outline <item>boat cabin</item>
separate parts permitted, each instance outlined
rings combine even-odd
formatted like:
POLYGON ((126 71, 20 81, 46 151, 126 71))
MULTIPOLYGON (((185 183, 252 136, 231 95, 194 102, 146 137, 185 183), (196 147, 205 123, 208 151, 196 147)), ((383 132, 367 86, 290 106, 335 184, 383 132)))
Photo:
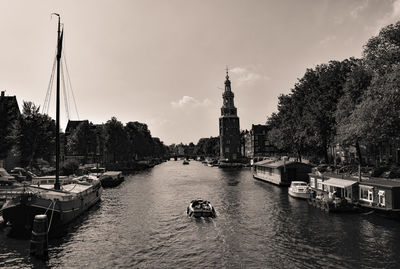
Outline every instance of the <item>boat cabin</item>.
MULTIPOLYGON (((32 178, 32 185, 39 185, 37 186, 44 185, 54 185, 55 181, 55 176, 44 176, 40 177, 36 177, 32 178)), ((59 181, 61 185, 63 185, 68 184, 72 182, 72 179, 66 176, 59 176, 59 181)))
POLYGON ((363 179, 359 184, 359 203, 361 206, 379 209, 387 211, 394 210, 400 210, 400 182, 395 180, 386 179, 378 178, 363 179))
POLYGON ((283 186, 289 186, 292 181, 303 181, 308 182, 309 178, 308 173, 312 172, 311 171, 311 165, 303 163, 291 161, 281 160, 265 160, 253 164, 253 177, 264 181, 283 186))
POLYGON ((346 200, 350 202, 355 202, 358 198, 358 182, 354 178, 336 174, 331 174, 327 173, 323 175, 319 173, 309 173, 310 181, 310 188, 314 191, 316 195, 322 195, 331 198, 341 198, 346 200))

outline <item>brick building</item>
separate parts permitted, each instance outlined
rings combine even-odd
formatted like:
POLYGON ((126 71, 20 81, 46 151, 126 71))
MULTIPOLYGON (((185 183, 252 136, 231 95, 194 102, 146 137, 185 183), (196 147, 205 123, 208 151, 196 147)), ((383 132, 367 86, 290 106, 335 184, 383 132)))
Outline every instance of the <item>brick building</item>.
POLYGON ((266 125, 254 125, 253 123, 251 130, 244 133, 243 135, 242 150, 242 154, 246 157, 250 158, 259 157, 266 157, 274 155, 276 151, 275 147, 269 142, 268 138, 268 134, 270 127, 266 125))
POLYGON ((11 144, 7 142, 7 136, 10 134, 14 124, 17 122, 21 115, 19 107, 16 96, 6 96, 5 91, 1 91, 0 100, 0 139, 2 140, 0 144, 0 167, 5 167, 6 169, 10 169, 18 165, 18 157, 15 152, 11 146, 11 144))
POLYGON ((235 162, 237 160, 241 158, 240 149, 240 133, 239 118, 237 115, 237 110, 234 104, 234 94, 231 89, 231 83, 229 79, 228 70, 227 70, 226 74, 225 89, 222 96, 223 98, 223 105, 221 108, 221 117, 219 118, 220 140, 220 160, 231 162, 235 162))

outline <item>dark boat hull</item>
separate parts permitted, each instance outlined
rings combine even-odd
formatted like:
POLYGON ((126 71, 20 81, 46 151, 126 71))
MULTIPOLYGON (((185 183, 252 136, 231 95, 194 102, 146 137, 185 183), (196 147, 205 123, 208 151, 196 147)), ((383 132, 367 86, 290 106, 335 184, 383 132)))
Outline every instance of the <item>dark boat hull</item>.
POLYGON ((101 183, 102 187, 107 188, 115 187, 121 184, 124 180, 124 178, 123 177, 117 178, 113 178, 109 177, 107 178, 101 179, 101 183))
POLYGON ((39 196, 30 194, 22 194, 18 197, 13 199, 14 205, 3 208, 3 219, 11 224, 12 228, 12 233, 15 235, 30 235, 35 215, 43 214, 47 215, 50 227, 49 234, 55 234, 62 233, 61 229, 67 224, 71 222, 98 202, 100 201, 102 189, 100 184, 97 184, 90 189, 83 195, 77 196, 66 201, 58 200, 54 203, 49 199, 43 198, 39 196))

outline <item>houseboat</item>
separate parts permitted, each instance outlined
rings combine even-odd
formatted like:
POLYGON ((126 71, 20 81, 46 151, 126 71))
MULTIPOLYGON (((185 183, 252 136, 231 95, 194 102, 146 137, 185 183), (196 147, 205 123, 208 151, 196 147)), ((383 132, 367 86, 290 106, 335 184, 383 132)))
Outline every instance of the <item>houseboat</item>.
POLYGON ((337 212, 354 211, 357 209, 356 205, 358 198, 358 182, 353 177, 345 176, 346 175, 331 174, 309 173, 310 183, 309 182, 310 192, 309 204, 310 204, 327 212, 337 212))
POLYGON ((308 182, 308 175, 311 171, 311 166, 307 164, 298 162, 284 160, 277 160, 279 161, 271 160, 266 160, 258 162, 253 165, 253 178, 257 179, 278 185, 283 186, 289 186, 292 181, 303 181, 308 182))
POLYGON ((358 186, 359 190, 358 202, 359 206, 365 209, 371 209, 375 212, 382 215, 393 218, 400 219, 400 181, 393 179, 372 178, 368 179, 362 179, 358 186))

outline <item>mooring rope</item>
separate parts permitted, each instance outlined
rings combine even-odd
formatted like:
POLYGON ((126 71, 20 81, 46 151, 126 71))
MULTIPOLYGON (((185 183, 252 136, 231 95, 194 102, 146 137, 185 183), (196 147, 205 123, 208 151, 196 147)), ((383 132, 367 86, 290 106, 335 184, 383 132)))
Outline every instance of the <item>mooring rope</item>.
POLYGON ((47 233, 48 232, 49 233, 52 222, 52 220, 54 212, 56 202, 54 200, 52 212, 49 224, 48 229, 47 233))
POLYGON ((52 200, 45 212, 44 214, 47 214, 47 212, 53 203, 55 201, 52 200))

